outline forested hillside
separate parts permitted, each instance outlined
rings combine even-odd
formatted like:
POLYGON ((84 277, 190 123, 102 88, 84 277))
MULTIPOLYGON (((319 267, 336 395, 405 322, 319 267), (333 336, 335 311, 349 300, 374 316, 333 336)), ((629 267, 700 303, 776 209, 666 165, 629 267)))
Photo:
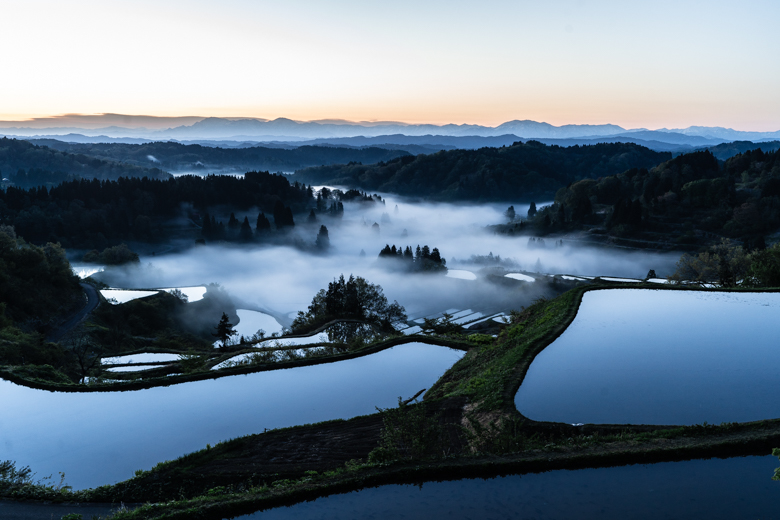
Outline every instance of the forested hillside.
POLYGON ((115 180, 121 177, 145 177, 161 179, 169 178, 169 174, 155 167, 144 167, 91 157, 83 154, 63 152, 43 146, 37 146, 22 140, 3 138, 0 141, 0 177, 9 179, 14 185, 21 187, 30 187, 42 185, 52 186, 64 181, 80 178, 90 179, 115 180))
POLYGON ((780 229, 780 151, 766 153, 758 149, 737 155, 721 163, 709 152, 698 152, 682 155, 650 169, 634 168, 614 176, 580 181, 560 190, 556 195, 554 205, 538 212, 533 219, 537 230, 548 232, 573 229, 583 226, 602 226, 612 236, 638 238, 692 247, 714 243, 725 237, 742 240, 748 248, 763 247, 767 235, 780 229))
POLYGON ((185 176, 164 180, 129 178, 122 178, 117 181, 79 180, 69 181, 50 189, 40 187, 27 189, 11 187, 0 191, 0 223, 13 225, 19 235, 32 243, 59 242, 65 247, 100 249, 127 240, 153 241, 167 238, 165 224, 173 219, 185 219, 195 226, 201 225, 202 216, 214 206, 225 205, 238 211, 256 208, 270 214, 280 205, 291 211, 302 211, 313 203, 311 191, 297 183, 291 185, 285 176, 261 172, 248 172, 244 178, 229 176, 185 176))
POLYGON ((734 142, 725 143, 707 148, 717 159, 724 161, 736 155, 754 150, 759 149, 766 153, 770 153, 780 149, 780 141, 771 141, 756 143, 749 141, 732 141, 734 142))
POLYGON ((534 140, 507 147, 444 151, 429 155, 408 156, 372 165, 348 164, 304 169, 295 172, 294 179, 307 183, 350 186, 375 191, 384 191, 409 196, 456 201, 532 201, 552 198, 557 190, 576 180, 613 175, 631 168, 649 168, 671 158, 671 154, 653 151, 637 145, 620 143, 569 147, 547 146, 534 140))
POLYGON ((62 248, 55 244, 47 244, 41 248, 31 245, 18 238, 13 228, 7 225, 0 225, 0 325, 4 318, 34 328, 47 325, 49 319, 62 314, 82 304, 78 279, 72 272, 62 248))
POLYGON ((375 147, 359 148, 327 146, 303 146, 291 149, 262 147, 226 148, 203 146, 196 144, 186 145, 174 142, 157 142, 142 144, 102 143, 95 144, 69 143, 52 140, 41 140, 47 146, 72 153, 84 154, 106 160, 117 161, 143 167, 159 167, 168 171, 201 171, 205 173, 218 170, 231 169, 243 172, 263 170, 291 172, 297 169, 313 166, 341 163, 358 162, 367 164, 390 160, 409 154, 402 150, 391 150, 375 147))

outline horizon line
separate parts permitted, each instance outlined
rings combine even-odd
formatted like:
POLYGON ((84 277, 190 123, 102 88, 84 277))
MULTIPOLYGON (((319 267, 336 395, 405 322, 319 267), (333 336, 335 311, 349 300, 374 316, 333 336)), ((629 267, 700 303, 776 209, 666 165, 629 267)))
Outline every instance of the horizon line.
MULTIPOLYGON (((401 126, 432 126, 436 127, 457 126, 470 126, 495 129, 505 124, 513 122, 529 122, 548 125, 557 128, 569 126, 615 126, 627 131, 664 131, 685 130, 691 128, 715 128, 740 132, 767 133, 780 132, 780 124, 777 130, 759 130, 736 128, 732 126, 691 124, 687 126, 670 127, 670 125, 653 128, 644 126, 628 127, 609 122, 601 123, 586 122, 557 124, 531 119, 510 118, 496 124, 490 124, 470 122, 448 122, 444 123, 428 122, 412 122, 383 119, 369 119, 353 120, 335 117, 312 119, 296 119, 282 116, 271 118, 250 115, 244 116, 226 116, 124 114, 116 112, 85 113, 70 112, 51 115, 35 115, 23 116, 19 114, 7 114, 14 118, 0 119, 0 124, 14 124, 21 128, 37 128, 22 125, 49 122, 54 126, 38 127, 39 129, 72 127, 89 129, 81 126, 87 122, 67 122, 68 118, 93 120, 93 124, 98 123, 101 119, 124 118, 155 120, 161 123, 165 121, 188 120, 193 124, 208 119, 219 119, 232 121, 251 120, 262 122, 270 122, 285 120, 301 124, 324 124, 366 126, 396 125, 401 126), (61 121, 61 126, 55 123, 61 121)), ((95 129, 122 126, 115 123, 108 123, 95 129)), ((141 125, 128 122, 131 125, 124 128, 146 128, 141 125)), ((191 126, 184 123, 178 126, 191 126)))

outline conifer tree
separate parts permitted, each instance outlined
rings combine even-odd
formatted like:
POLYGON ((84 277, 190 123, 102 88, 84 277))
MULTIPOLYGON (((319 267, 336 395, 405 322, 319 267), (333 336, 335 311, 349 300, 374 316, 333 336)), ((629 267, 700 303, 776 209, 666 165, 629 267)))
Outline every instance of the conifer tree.
POLYGON ((222 342, 222 348, 226 347, 228 342, 231 337, 237 335, 237 333, 233 328, 233 324, 230 323, 227 314, 223 312, 220 320, 217 326, 215 328, 217 332, 212 335, 222 342))
POLYGON ((316 245, 319 249, 324 250, 329 249, 330 245, 329 235, 327 227, 325 225, 321 225, 319 232, 316 238, 316 245))

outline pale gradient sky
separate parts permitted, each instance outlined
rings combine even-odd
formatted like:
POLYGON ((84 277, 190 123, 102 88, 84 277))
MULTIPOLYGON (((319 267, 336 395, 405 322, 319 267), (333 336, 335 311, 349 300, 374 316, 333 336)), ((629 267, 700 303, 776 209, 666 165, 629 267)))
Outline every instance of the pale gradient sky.
POLYGON ((513 119, 530 119, 552 123, 614 123, 626 127, 670 128, 703 125, 767 131, 780 129, 780 1, 498 1, 435 1, 309 0, 259 1, 241 0, 2 1, 0 27, 0 120, 71 113, 116 113, 162 115, 239 116, 300 119, 396 120, 409 122, 498 124, 513 119))

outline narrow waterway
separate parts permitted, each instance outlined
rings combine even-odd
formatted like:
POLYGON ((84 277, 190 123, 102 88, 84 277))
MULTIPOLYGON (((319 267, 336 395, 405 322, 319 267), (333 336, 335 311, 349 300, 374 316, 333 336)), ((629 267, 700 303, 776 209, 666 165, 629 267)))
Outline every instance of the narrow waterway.
POLYGON ((420 485, 390 485, 320 498, 316 500, 238 517, 242 520, 355 520, 372 519, 427 520, 433 518, 453 520, 555 519, 646 520, 673 519, 698 519, 719 520, 752 519, 772 520, 780 518, 780 482, 771 481, 773 470, 779 463, 775 456, 701 460, 568 471, 560 470, 537 474, 518 475, 488 479, 469 479, 446 482, 430 482, 420 485))

